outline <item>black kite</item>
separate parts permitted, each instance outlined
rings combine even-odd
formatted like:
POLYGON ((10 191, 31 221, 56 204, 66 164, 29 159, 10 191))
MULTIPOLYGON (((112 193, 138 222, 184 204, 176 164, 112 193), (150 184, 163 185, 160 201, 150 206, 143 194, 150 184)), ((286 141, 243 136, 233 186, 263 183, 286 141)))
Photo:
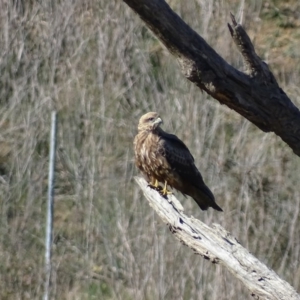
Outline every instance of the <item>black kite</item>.
POLYGON ((205 184, 201 175, 194 163, 194 159, 186 145, 175 135, 164 132, 160 127, 162 120, 156 112, 149 112, 140 118, 138 126, 138 133, 134 140, 134 145, 136 165, 142 172, 152 187, 159 189, 158 182, 163 183, 164 187, 161 192, 164 195, 168 194, 167 185, 176 189, 184 194, 192 197, 197 203, 202 210, 206 210, 211 207, 219 211, 223 210, 216 204, 214 196, 210 190, 205 184))

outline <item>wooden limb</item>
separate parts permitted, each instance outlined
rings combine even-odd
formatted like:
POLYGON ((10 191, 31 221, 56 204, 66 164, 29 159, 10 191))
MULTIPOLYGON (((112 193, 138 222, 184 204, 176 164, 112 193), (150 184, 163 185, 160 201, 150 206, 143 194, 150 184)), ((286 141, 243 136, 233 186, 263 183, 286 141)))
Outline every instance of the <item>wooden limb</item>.
POLYGON ((293 300, 300 299, 300 295, 286 282, 279 278, 277 274, 262 263, 239 244, 236 238, 219 225, 215 223, 211 228, 193 217, 189 218, 183 213, 182 207, 177 199, 173 196, 168 196, 168 200, 161 196, 159 193, 148 187, 147 183, 143 178, 135 177, 135 179, 141 188, 150 205, 157 213, 164 223, 168 225, 171 232, 177 239, 196 253, 211 261, 213 263, 217 263, 222 265, 226 268, 247 287, 251 294, 256 299, 268 299, 293 300))
POLYGON ((244 57, 246 68, 246 73, 241 72, 230 65, 221 57, 193 30, 173 11, 165 1, 161 0, 123 0, 137 13, 149 28, 174 56, 180 63, 183 74, 188 79, 221 103, 226 105, 246 118, 262 130, 266 132, 273 132, 280 136, 293 150, 300 157, 300 112, 279 86, 269 68, 256 54, 250 39, 243 28, 237 23, 232 15, 232 24, 228 26, 233 40, 244 57))
POLYGON ((261 60, 259 56, 256 53, 253 45, 248 35, 241 25, 236 22, 234 15, 231 12, 230 15, 232 21, 232 25, 228 23, 228 27, 231 35, 237 47, 241 53, 244 59, 245 66, 246 68, 245 73, 256 79, 259 82, 266 82, 266 83, 270 82, 278 88, 279 88, 275 78, 272 73, 269 69, 267 64, 261 60))

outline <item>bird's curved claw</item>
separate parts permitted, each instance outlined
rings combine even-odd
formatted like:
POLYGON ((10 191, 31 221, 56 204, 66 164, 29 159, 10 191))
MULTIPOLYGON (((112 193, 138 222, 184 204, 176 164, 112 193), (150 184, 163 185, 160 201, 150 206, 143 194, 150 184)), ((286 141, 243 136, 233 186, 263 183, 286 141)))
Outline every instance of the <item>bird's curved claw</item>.
POLYGON ((167 181, 165 181, 165 183, 164 188, 160 191, 163 196, 171 195, 173 193, 167 189, 167 181))
POLYGON ((163 189, 160 185, 159 185, 157 180, 156 179, 154 183, 152 182, 148 183, 148 186, 153 189, 161 193, 163 189))

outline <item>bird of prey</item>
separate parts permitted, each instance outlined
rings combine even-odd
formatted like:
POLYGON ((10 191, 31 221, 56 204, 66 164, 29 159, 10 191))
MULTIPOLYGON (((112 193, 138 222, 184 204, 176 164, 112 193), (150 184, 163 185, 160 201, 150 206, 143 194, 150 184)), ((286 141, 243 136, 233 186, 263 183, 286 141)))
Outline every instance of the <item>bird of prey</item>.
POLYGON ((164 195, 168 195, 167 185, 176 189, 185 195, 191 196, 202 210, 206 210, 211 207, 219 211, 223 210, 217 205, 213 194, 204 182, 200 173, 194 163, 194 159, 186 145, 175 135, 163 131, 160 126, 163 122, 158 113, 154 112, 149 112, 140 118, 138 125, 138 132, 134 140, 135 161, 137 166, 145 176, 150 186, 159 190, 164 195), (160 187, 159 183, 163 184, 164 188, 160 187))

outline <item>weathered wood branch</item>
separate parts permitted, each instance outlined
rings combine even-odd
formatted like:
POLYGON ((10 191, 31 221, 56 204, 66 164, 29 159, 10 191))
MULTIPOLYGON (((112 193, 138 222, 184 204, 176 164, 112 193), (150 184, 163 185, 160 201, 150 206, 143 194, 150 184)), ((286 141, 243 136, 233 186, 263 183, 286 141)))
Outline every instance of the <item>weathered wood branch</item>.
POLYGON ((178 60, 181 66, 183 74, 191 81, 221 103, 226 105, 246 118, 262 130, 266 132, 273 132, 280 136, 293 150, 300 157, 300 112, 279 86, 275 78, 267 65, 257 55, 249 37, 243 28, 235 20, 232 15, 232 24, 228 26, 233 39, 245 60, 246 72, 244 73, 232 67, 222 58, 193 30, 162 0, 123 0, 136 12, 156 36, 178 60))
POLYGON ((194 218, 189 218, 182 212, 183 210, 181 205, 174 195, 168 196, 168 199, 163 198, 158 192, 150 188, 147 183, 143 178, 137 177, 135 179, 141 188, 150 205, 157 213, 164 223, 168 225, 170 230, 178 240, 190 248, 196 253, 201 255, 213 263, 218 263, 224 266, 249 289, 251 295, 258 299, 300 300, 300 296, 296 292, 288 283, 279 278, 277 274, 262 263, 245 249, 239 243, 233 236, 218 224, 214 224, 212 228, 194 218))

